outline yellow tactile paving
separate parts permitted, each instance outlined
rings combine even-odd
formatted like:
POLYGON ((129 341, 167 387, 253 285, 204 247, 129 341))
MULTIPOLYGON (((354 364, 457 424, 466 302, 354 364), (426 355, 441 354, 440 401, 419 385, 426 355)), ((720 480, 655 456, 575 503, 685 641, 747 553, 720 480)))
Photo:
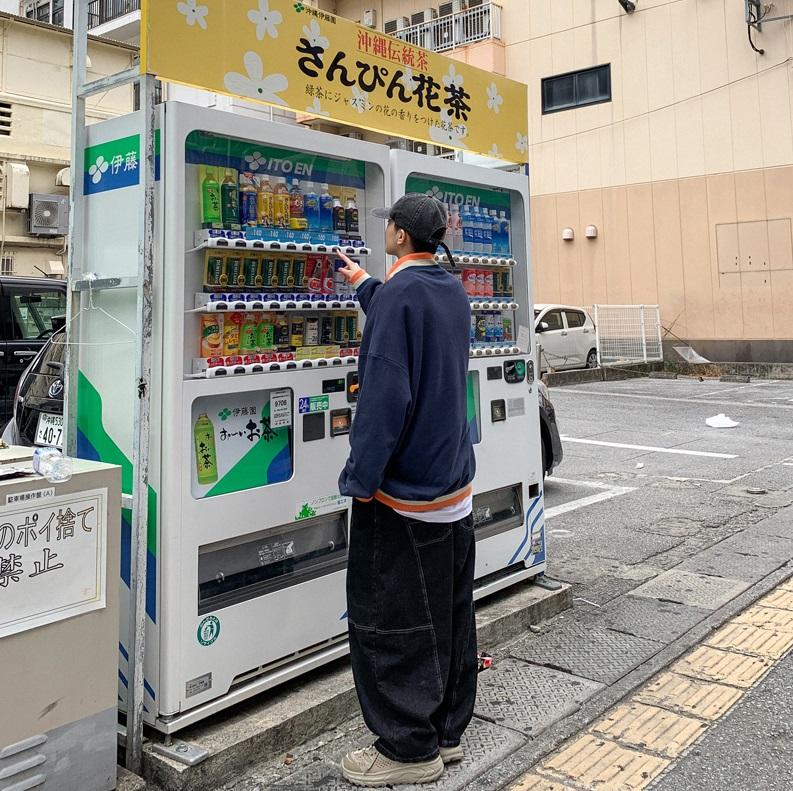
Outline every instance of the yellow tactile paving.
POLYGON ((793 592, 793 579, 790 579, 780 585, 778 589, 781 589, 793 592))
POLYGON ((670 669, 678 673, 704 680, 720 682, 742 688, 748 688, 754 685, 770 667, 769 660, 721 650, 707 646, 701 646, 674 664, 670 669))
POLYGON ((677 757, 700 736, 706 724, 701 720, 682 715, 654 706, 633 702, 618 707, 593 726, 593 731, 632 747, 649 750, 671 758, 677 757))
POLYGON ((576 785, 586 789, 593 788, 599 791, 639 791, 645 788, 670 764, 668 760, 625 748, 615 743, 586 733, 543 764, 540 771, 558 776, 562 779, 572 779, 576 785))
POLYGON ((521 779, 518 783, 509 788, 509 791, 571 791, 571 788, 537 774, 531 774, 521 779))
POLYGON ((780 658, 793 644, 793 633, 765 629, 745 623, 732 622, 705 639, 705 643, 710 646, 775 659, 780 658))
POLYGON ((758 602, 759 605, 776 608, 783 610, 793 611, 793 589, 782 588, 776 589, 758 602))
POLYGON ((653 682, 634 696, 634 700, 647 704, 652 704, 681 713, 688 714, 710 721, 717 719, 730 709, 741 696, 742 691, 733 687, 713 682, 702 681, 670 672, 666 672, 657 677, 653 682))
POLYGON ((789 611, 768 606, 756 605, 749 608, 743 612, 735 619, 734 623, 746 623, 760 628, 787 633, 793 633, 793 611, 789 611))

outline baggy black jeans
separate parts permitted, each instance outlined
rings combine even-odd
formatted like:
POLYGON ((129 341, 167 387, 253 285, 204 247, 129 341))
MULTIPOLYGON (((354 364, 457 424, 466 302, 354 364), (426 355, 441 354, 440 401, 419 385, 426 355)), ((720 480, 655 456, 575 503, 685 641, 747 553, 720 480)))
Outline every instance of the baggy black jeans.
POLYGON ((367 726, 378 738, 374 746, 388 758, 406 763, 434 759, 440 746, 456 747, 473 714, 477 681, 476 637, 473 598, 475 545, 472 515, 453 523, 436 524, 405 518, 381 503, 354 501, 350 534, 347 591, 351 663, 358 697, 367 726))

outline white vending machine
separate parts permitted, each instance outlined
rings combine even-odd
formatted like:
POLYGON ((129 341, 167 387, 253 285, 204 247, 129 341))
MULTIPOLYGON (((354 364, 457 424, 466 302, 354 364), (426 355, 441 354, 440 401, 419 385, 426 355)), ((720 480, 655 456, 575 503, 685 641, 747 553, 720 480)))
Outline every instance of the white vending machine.
MULTIPOLYGON (((337 480, 349 452, 348 436, 357 397, 357 355, 364 319, 355 295, 336 272, 339 247, 382 278, 385 261, 382 221, 369 228, 370 208, 384 206, 390 193, 388 149, 382 146, 176 103, 158 107, 154 299, 151 466, 149 499, 145 721, 167 734, 348 652, 345 589, 349 501, 338 494, 337 480)), ((77 408, 75 419, 79 456, 122 464, 124 491, 130 493, 133 445, 135 288, 141 199, 139 119, 132 115, 89 127, 85 162, 86 258, 74 287, 80 289, 77 408)), ((129 594, 129 512, 123 513, 122 614, 129 594)), ((127 624, 121 624, 119 700, 126 700, 127 624)))
POLYGON ((540 575, 546 567, 539 410, 533 348, 533 327, 528 176, 395 150, 391 152, 392 201, 412 192, 431 194, 446 205, 450 217, 445 241, 455 256, 454 267, 443 254, 435 259, 461 280, 471 302, 471 317, 468 416, 478 466, 474 483, 474 516, 477 537, 476 598, 480 598, 519 581, 540 575))

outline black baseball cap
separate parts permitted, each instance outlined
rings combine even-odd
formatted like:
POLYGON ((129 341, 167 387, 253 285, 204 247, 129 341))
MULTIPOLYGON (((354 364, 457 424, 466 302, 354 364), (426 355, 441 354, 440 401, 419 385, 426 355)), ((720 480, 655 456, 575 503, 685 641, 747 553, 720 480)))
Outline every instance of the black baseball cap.
POLYGON ((445 205, 433 197, 418 193, 408 193, 396 201, 392 206, 373 210, 371 214, 382 219, 393 220, 398 227, 404 229, 415 241, 440 244, 444 240, 447 224, 447 211, 445 205))

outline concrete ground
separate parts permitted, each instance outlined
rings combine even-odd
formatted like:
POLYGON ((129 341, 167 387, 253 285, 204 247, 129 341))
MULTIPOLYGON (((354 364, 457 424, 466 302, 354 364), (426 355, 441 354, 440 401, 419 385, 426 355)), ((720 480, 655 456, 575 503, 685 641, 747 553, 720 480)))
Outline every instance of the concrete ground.
MULTIPOLYGON (((768 381, 739 385, 709 381, 636 379, 552 389, 551 394, 564 436, 565 460, 545 489, 550 576, 574 585, 574 608, 504 646, 479 646, 495 655, 495 667, 481 674, 476 714, 465 739, 466 759, 428 789, 507 789, 544 758, 738 612, 793 573, 793 382, 768 381), (741 425, 728 429, 708 428, 705 419, 723 412, 741 425)), ((372 737, 358 717, 268 763, 255 766, 240 776, 229 776, 222 791, 245 791, 353 788, 339 779, 338 762, 347 750, 370 743, 372 737)), ((730 738, 756 739, 752 726, 763 713, 762 702, 730 731, 727 718, 697 745, 722 764, 730 759, 730 738)), ((789 767, 792 747, 783 721, 760 729, 760 734, 777 733, 776 759, 789 767)), ((767 677, 767 697, 790 680, 789 660, 767 677)), ((675 781, 671 776, 663 791, 707 785, 698 779, 675 781)), ((696 764, 683 762, 677 770, 698 778, 696 764)), ((782 715, 780 707, 770 707, 769 718, 782 715)), ((750 708, 756 695, 740 704, 750 708)))

